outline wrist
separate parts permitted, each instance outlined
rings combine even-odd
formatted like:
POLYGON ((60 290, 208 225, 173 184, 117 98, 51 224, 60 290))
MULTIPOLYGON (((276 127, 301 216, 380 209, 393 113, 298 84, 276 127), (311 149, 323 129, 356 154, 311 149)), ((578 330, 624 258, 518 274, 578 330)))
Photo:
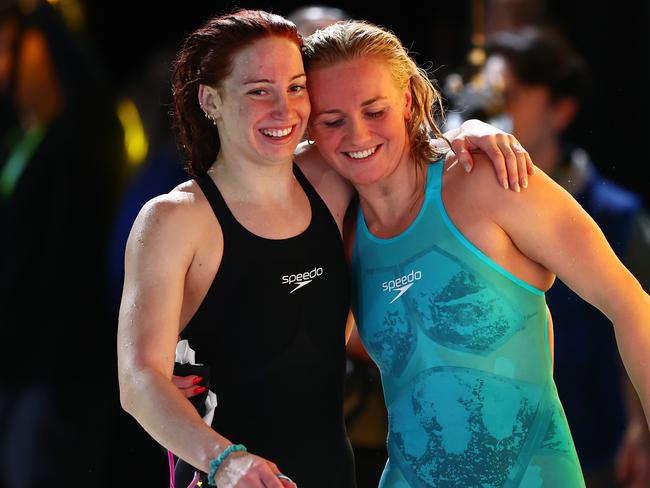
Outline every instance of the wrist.
POLYGON ((207 481, 209 486, 216 486, 215 475, 216 477, 217 472, 226 459, 232 454, 236 452, 245 452, 247 451, 246 447, 242 444, 230 444, 224 449, 214 458, 210 460, 209 465, 210 469, 209 469, 207 481))

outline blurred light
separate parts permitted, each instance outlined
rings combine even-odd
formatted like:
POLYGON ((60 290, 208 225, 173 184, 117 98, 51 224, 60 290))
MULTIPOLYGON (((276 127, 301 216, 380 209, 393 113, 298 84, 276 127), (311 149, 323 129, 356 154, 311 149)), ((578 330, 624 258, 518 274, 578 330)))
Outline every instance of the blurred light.
POLYGON ((486 58, 486 54, 483 48, 476 47, 471 50, 469 54, 468 59, 471 65, 475 67, 481 67, 485 62, 486 58))
POLYGON ((125 98, 118 103, 117 114, 123 128, 124 134, 124 142, 128 164, 132 166, 137 166, 141 164, 146 157, 148 150, 148 140, 137 107, 131 99, 125 98))
POLYGON ((84 12, 81 4, 79 0, 47 0, 47 2, 56 8, 61 14, 68 28, 69 29, 76 32, 81 30, 84 26, 85 22, 84 12))

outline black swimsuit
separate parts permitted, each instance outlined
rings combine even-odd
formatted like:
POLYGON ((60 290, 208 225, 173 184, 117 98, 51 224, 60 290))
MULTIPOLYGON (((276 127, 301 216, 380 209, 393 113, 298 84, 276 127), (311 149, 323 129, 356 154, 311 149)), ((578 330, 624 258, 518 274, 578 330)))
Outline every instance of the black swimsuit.
MULTIPOLYGON (((275 240, 255 236, 235 219, 213 181, 206 175, 196 179, 213 209, 223 232, 224 250, 220 267, 204 300, 182 334, 196 352, 196 361, 211 367, 210 389, 216 393, 218 402, 212 425, 215 430, 233 442, 245 444, 248 451, 272 461, 302 488, 345 488, 355 486, 352 454, 345 430, 343 412, 343 391, 345 360, 344 332, 349 306, 349 277, 338 227, 327 207, 296 165, 293 172, 309 199, 312 215, 310 224, 304 232, 291 238, 275 240)), ((191 479, 191 468, 182 461, 177 468, 177 486, 184 487, 191 479)))

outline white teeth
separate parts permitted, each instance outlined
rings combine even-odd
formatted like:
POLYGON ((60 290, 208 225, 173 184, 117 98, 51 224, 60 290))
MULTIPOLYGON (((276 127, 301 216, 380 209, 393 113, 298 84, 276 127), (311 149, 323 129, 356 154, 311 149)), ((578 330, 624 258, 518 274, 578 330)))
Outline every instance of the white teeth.
POLYGON ((356 159, 360 159, 368 157, 374 153, 377 149, 378 145, 374 147, 363 151, 355 152, 347 152, 346 154, 352 158, 356 159))
POLYGON ((281 129, 262 129, 261 132, 266 135, 274 137, 283 137, 291 133, 293 129, 293 127, 287 127, 289 128, 281 129))

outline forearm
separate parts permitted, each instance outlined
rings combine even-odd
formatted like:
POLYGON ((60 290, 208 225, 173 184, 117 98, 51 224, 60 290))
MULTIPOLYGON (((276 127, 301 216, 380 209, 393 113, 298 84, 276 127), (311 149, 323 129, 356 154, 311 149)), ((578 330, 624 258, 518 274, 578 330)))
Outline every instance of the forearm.
POLYGON ((210 460, 232 443, 213 430, 203 420, 193 406, 164 375, 152 369, 142 369, 120 377, 120 397, 122 405, 158 443, 201 471, 208 472, 210 460))
POLYGON ((622 304, 620 300, 611 318, 615 326, 616 339, 622 359, 630 379, 637 393, 645 414, 646 421, 650 427, 650 296, 641 290, 630 297, 626 297, 622 304))
POLYGON ((623 394, 625 402, 628 424, 628 428, 636 428, 640 426, 647 432, 646 421, 642 405, 638 395, 635 389, 626 373, 622 372, 623 378, 623 394))

